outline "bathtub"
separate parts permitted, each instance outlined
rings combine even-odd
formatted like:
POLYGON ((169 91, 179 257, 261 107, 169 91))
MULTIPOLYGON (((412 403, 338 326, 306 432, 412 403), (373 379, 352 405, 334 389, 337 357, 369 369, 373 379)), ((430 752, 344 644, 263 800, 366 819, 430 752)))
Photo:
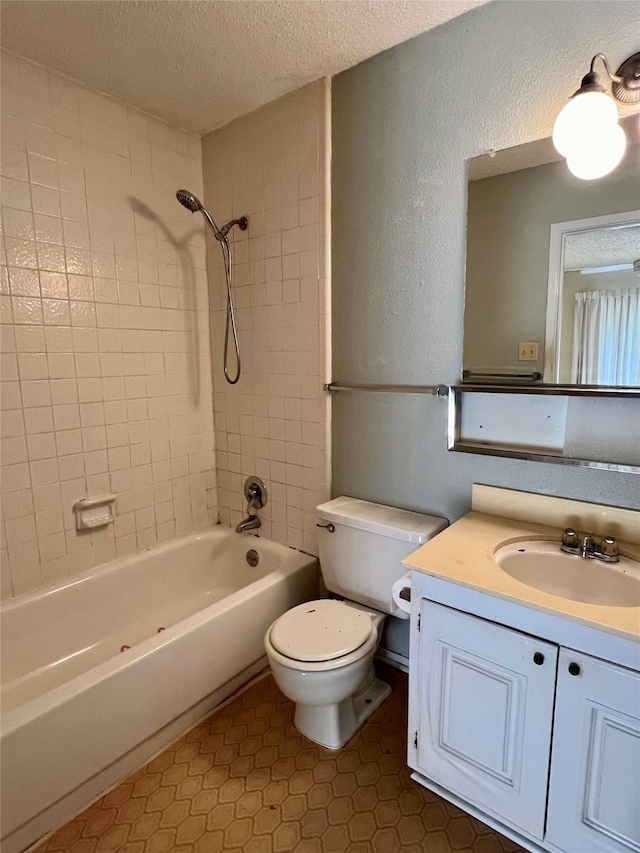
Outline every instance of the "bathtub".
POLYGON ((67 820, 187 730, 266 664, 262 639, 271 622, 290 607, 317 596, 317 561, 312 557, 256 537, 216 527, 207 532, 170 543, 77 576, 64 584, 15 599, 2 607, 2 725, 0 735, 2 770, 2 853, 18 853, 67 820))

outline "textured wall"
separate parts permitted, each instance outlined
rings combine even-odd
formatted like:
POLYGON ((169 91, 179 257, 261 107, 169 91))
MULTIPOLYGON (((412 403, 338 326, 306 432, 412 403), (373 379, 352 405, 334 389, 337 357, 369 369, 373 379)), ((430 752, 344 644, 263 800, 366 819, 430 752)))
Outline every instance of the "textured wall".
MULTIPOLYGON (((226 286, 221 252, 215 240, 209 239, 208 269, 210 282, 212 349, 220 521, 234 526, 247 513, 242 487, 247 475, 256 474, 266 483, 269 499, 261 513, 261 534, 291 546, 317 554, 316 505, 328 497, 329 482, 328 399, 322 388, 327 371, 328 228, 327 224, 329 92, 327 81, 319 81, 203 138, 204 200, 217 224, 247 214, 250 227, 244 232, 233 228, 234 288, 243 372, 237 385, 228 385, 222 373, 226 302, 226 286)), ((230 344, 230 374, 235 376, 235 354, 230 344)))
POLYGON ((35 65, 5 53, 2 62, 2 546, 2 596, 26 592, 217 520, 211 375, 209 355, 205 248, 202 222, 192 218, 175 200, 175 189, 184 184, 199 193, 202 188, 200 140, 35 65), (116 524, 91 532, 76 533, 72 505, 77 499, 112 492, 118 493, 116 524))
MULTIPOLYGON (((605 51, 614 66, 638 49, 640 14, 637 4, 620 2, 493 2, 343 73, 333 80, 332 270, 334 379, 348 382, 457 383, 461 373, 465 243, 466 161, 491 149, 502 149, 549 135, 555 115, 579 83, 594 52, 605 51)), ((446 403, 432 398, 386 395, 335 395, 333 406, 333 492, 444 514, 453 520, 469 509, 473 481, 630 506, 639 504, 638 475, 559 467, 555 465, 451 453, 446 450, 446 403)))

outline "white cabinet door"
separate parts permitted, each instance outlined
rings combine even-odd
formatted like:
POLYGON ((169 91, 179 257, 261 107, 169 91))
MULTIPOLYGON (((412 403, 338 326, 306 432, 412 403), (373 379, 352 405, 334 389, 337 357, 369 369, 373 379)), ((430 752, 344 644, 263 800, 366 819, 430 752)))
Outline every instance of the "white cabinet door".
POLYGON ((554 694, 558 646, 423 599, 420 606, 420 624, 418 694, 420 715, 416 760, 418 772, 487 813, 542 840, 544 827, 554 694))
POLYGON ((592 853, 640 852, 640 675, 624 668, 562 648, 559 661, 547 831, 547 839, 565 851, 588 851, 592 853))

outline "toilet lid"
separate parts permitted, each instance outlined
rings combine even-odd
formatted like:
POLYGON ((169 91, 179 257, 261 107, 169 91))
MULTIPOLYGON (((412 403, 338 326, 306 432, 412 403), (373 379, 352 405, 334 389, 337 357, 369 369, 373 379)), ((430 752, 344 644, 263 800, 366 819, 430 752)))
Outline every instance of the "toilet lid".
POLYGON ((371 616, 336 600, 318 600, 298 605, 290 610, 277 620, 271 630, 270 639, 275 649, 283 655, 297 660, 313 662, 331 660, 350 653, 366 642, 371 633, 372 625, 371 616))

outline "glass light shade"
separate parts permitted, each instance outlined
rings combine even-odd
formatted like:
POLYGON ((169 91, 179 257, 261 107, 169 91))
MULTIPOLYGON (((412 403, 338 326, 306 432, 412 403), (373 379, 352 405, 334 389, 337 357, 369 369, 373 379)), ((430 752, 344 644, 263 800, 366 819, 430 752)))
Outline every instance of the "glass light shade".
POLYGON ((611 172, 621 161, 626 149, 626 137, 622 128, 617 124, 609 129, 607 133, 603 133, 592 139, 585 139, 580 150, 574 152, 567 157, 567 165, 570 171, 577 177, 584 180, 594 180, 603 177, 611 172))
POLYGON ((597 135, 607 130, 618 123, 618 113, 617 108, 613 100, 603 92, 587 92, 580 94, 576 94, 564 107, 559 114, 554 124, 552 136, 554 145, 560 154, 566 157, 570 156, 583 145, 586 136, 597 135))
POLYGON ((613 100, 603 92, 591 91, 577 94, 566 104, 555 121, 552 137, 555 148, 566 158, 569 168, 577 177, 587 180, 599 178, 607 174, 617 166, 624 154, 627 138, 618 123, 618 110, 613 100))

